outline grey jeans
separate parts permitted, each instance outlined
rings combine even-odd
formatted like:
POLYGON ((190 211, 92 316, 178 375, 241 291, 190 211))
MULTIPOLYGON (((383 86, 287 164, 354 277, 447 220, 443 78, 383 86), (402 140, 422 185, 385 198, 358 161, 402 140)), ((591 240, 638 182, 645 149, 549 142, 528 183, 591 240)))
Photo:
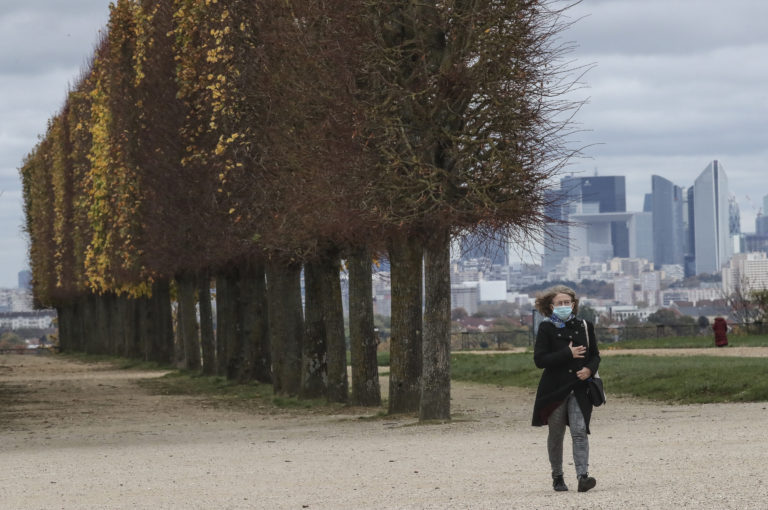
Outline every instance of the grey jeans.
POLYGON ((549 429, 547 447, 553 476, 563 475, 563 444, 566 422, 569 424, 572 440, 574 462, 577 475, 587 474, 588 470, 589 447, 585 421, 575 396, 571 394, 549 417, 548 422, 549 429))

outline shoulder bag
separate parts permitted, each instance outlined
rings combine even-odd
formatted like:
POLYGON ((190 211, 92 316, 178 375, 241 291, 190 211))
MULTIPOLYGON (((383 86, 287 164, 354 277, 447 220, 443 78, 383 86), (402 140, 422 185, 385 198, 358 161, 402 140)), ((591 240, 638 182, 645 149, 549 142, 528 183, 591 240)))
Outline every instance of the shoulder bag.
MULTIPOLYGON (((603 384, 603 382, 599 375, 599 371, 596 371, 593 376, 586 380, 587 384, 587 395, 595 408, 605 403, 606 401, 603 384)), ((587 342, 587 352, 589 352, 589 342, 590 342, 588 329, 586 321, 583 319, 583 324, 585 331, 587 342)))

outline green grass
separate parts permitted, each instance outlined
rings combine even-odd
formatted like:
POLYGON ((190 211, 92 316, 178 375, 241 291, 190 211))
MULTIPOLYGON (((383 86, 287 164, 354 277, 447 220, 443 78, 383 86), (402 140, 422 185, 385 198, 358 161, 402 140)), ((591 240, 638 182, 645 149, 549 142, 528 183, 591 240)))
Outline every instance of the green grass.
POLYGON ((163 376, 139 381, 140 386, 144 387, 157 394, 172 395, 207 396, 219 396, 232 399, 264 399, 272 397, 272 385, 254 383, 240 384, 218 376, 204 376, 184 371, 175 370, 163 376))
MULTIPOLYGON (((609 400, 611 395, 622 394, 658 401, 674 403, 768 402, 768 359, 702 356, 640 356, 628 354, 603 358, 600 368, 609 400)), ((533 388, 537 386, 541 371, 535 367, 530 353, 517 354, 481 355, 455 354, 452 358, 452 376, 454 380, 509 386, 533 388)))
POLYGON ((261 405, 269 405, 279 408, 307 409, 319 407, 334 407, 338 404, 329 404, 325 399, 300 399, 293 397, 275 396, 271 384, 253 382, 249 383, 238 383, 219 376, 204 376, 190 372, 175 370, 165 375, 157 378, 140 380, 137 384, 156 394, 167 395, 182 395, 207 397, 212 404, 244 406, 261 405))
POLYGON ((84 363, 93 363, 106 362, 112 364, 115 368, 122 369, 153 370, 171 370, 173 367, 155 362, 140 360, 108 355, 100 355, 71 352, 55 354, 67 360, 84 363))
MULTIPOLYGON (((390 362, 390 354, 388 350, 383 352, 377 352, 377 362, 378 366, 389 366, 390 362)), ((347 364, 351 366, 351 355, 350 351, 347 351, 347 364)))
POLYGON ((196 372, 187 371, 156 363, 105 355, 98 355, 78 353, 57 354, 68 360, 85 363, 95 363, 106 362, 119 369, 124 369, 170 371, 169 373, 153 378, 137 380, 137 384, 155 394, 164 395, 182 395, 203 397, 207 398, 209 404, 246 406, 255 405, 269 405, 279 408, 307 409, 321 407, 337 407, 337 404, 329 404, 325 399, 302 399, 274 395, 272 385, 254 382, 242 384, 219 376, 203 376, 196 372))
MULTIPOLYGON (((716 348, 714 344, 714 337, 706 336, 691 336, 689 337, 670 337, 630 340, 613 343, 604 343, 600 344, 600 349, 630 349, 653 348, 716 348)), ((768 335, 748 335, 740 336, 732 335, 728 337, 730 347, 761 347, 768 346, 768 335)))

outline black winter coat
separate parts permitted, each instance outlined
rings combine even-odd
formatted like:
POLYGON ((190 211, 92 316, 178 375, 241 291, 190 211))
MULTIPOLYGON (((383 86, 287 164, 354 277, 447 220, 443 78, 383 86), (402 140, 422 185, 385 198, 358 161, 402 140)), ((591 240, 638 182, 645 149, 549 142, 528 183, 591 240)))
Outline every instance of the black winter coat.
POLYGON ((545 321, 540 324, 534 349, 534 361, 537 367, 544 369, 538 386, 532 421, 533 426, 547 425, 549 416, 566 398, 573 391, 585 420, 588 434, 590 420, 593 407, 586 394, 587 383, 578 379, 576 372, 585 366, 591 369, 593 375, 597 372, 601 360, 592 322, 587 322, 590 337, 589 348, 584 358, 573 358, 569 345, 572 340, 574 345, 587 345, 583 320, 576 318, 566 321, 565 328, 558 328, 551 321, 545 321))

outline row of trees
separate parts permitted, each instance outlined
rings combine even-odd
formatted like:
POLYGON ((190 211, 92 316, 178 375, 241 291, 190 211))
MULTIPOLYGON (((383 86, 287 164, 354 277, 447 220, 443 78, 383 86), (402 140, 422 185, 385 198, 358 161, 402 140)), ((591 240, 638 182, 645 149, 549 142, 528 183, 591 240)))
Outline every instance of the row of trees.
POLYGON ((571 156, 563 143, 573 105, 561 97, 570 87, 556 35, 563 29, 562 12, 535 0, 367 1, 119 0, 110 6, 110 20, 90 63, 72 87, 63 106, 21 168, 36 303, 59 309, 61 349, 109 353, 166 362, 243 381, 271 382, 276 393, 345 402, 349 394, 339 272, 343 260, 348 274, 353 403, 380 404, 371 298, 371 260, 386 256, 391 263, 392 303, 389 411, 419 412, 422 419, 449 419, 450 238, 459 232, 502 233, 516 240, 541 236, 546 183, 571 156), (214 282, 217 319, 214 332, 210 290, 214 282), (177 306, 175 329, 171 303, 177 306))

